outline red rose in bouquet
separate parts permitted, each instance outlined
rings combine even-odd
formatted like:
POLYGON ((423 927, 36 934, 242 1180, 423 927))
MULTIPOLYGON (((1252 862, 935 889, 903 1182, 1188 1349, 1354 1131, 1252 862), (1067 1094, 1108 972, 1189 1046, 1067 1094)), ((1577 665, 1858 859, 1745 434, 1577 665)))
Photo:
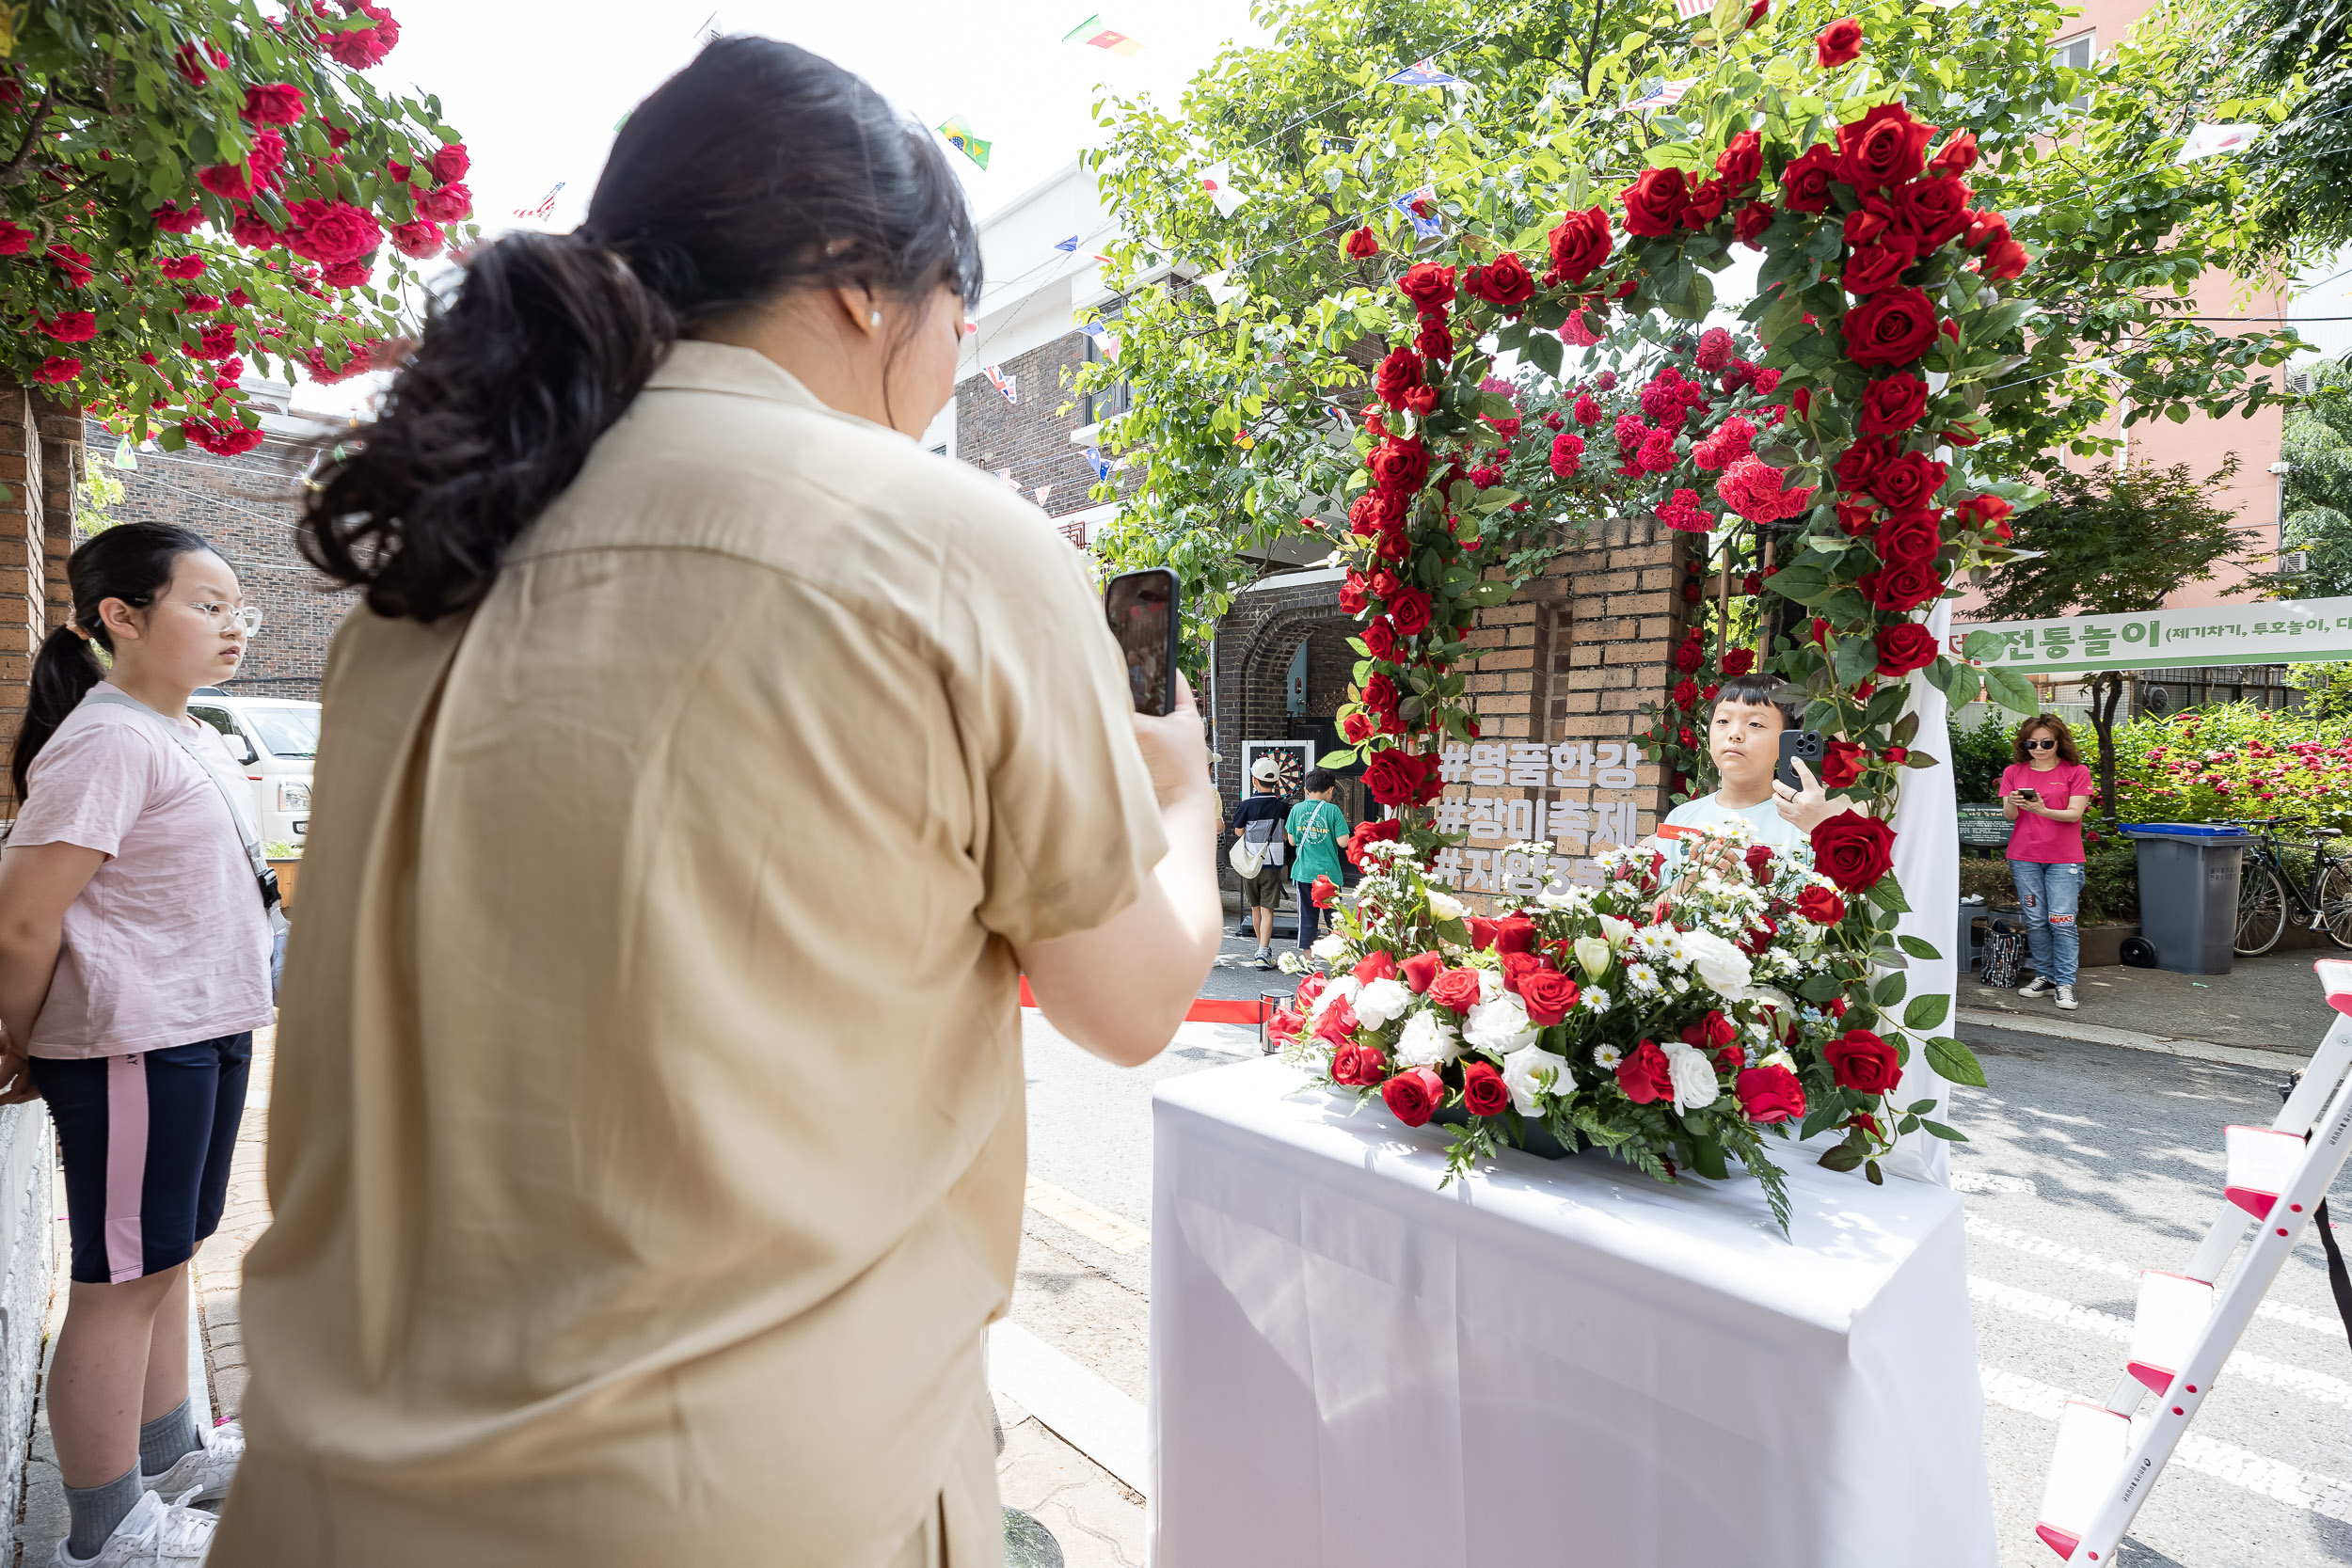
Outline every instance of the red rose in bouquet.
POLYGON ((1933 664, 1939 653, 1938 642, 1924 626, 1908 622, 1882 629, 1876 634, 1879 656, 1876 671, 1880 675, 1891 677, 1902 676, 1933 664))
POLYGON ((1889 563, 1931 563, 1943 544, 1933 511, 1916 507, 1889 515, 1878 525, 1872 546, 1883 562, 1889 563))
POLYGON ((1443 969, 1443 958, 1438 951, 1427 951, 1408 958, 1403 961, 1400 972, 1404 982, 1414 994, 1426 994, 1443 969))
POLYGON ((1398 705, 1398 697, 1394 682, 1385 673, 1374 673, 1366 679, 1360 689, 1359 699, 1366 708, 1383 714, 1394 711, 1398 705))
POLYGON ((1673 1098, 1671 1069, 1663 1052, 1652 1040, 1643 1039, 1632 1053, 1626 1054, 1615 1070, 1621 1091, 1633 1102, 1644 1104, 1673 1098))
MULTIPOLYGON (((1412 347, 1425 357, 1443 363, 1452 360, 1455 346, 1451 331, 1443 315, 1423 316, 1412 347)), ((1417 413, 1425 413, 1428 409, 1421 405, 1421 399, 1424 393, 1429 400, 1428 406, 1435 407, 1436 388, 1423 388, 1407 394, 1407 405, 1417 413)))
POLYGON ((1561 281, 1570 284, 1581 283, 1594 270, 1607 261, 1613 242, 1607 209, 1597 207, 1586 211, 1566 213, 1562 222, 1549 232, 1549 245, 1552 268, 1561 281))
POLYGON ((1902 1072, 1896 1049, 1875 1033, 1855 1028, 1822 1047, 1822 1055, 1838 1085, 1870 1095, 1884 1095, 1897 1089, 1902 1072))
POLYGON ((1947 140, 1928 165, 1928 173, 1939 177, 1963 175, 1972 167, 1979 156, 1977 139, 1972 131, 1962 131, 1947 140))
POLYGON ((1430 984, 1427 992, 1433 1003, 1457 1014, 1465 1014, 1479 1002, 1481 991, 1480 973, 1474 968, 1465 967, 1442 971, 1430 984))
POLYGON ((1319 909, 1330 909, 1340 900, 1341 889, 1327 876, 1319 875, 1312 885, 1310 895, 1313 905, 1319 909))
POLYGON ((1715 161, 1716 171, 1726 186, 1737 192, 1759 180, 1762 165, 1759 134, 1752 130, 1738 133, 1715 161))
POLYGON ((1985 277, 2005 280, 2020 277, 2029 264, 2032 258, 2011 240, 2003 239, 1987 247, 1979 263, 1979 270, 1985 277))
POLYGON ((1901 562, 1889 563, 1877 572, 1866 574, 1857 580, 1857 586, 1876 610, 1895 613, 1911 610, 1940 596, 1947 586, 1929 562, 1901 562))
POLYGON ((1349 232, 1341 243, 1343 256, 1351 261, 1361 261, 1379 254, 1381 247, 1377 237, 1368 226, 1349 232))
POLYGON ((1956 178, 1924 178, 1894 190, 1892 199, 1899 228, 1917 241, 1922 251, 1932 250, 1963 232, 1969 227, 1970 214, 1967 204, 1973 194, 1969 186, 1956 178))
POLYGON ((1840 282, 1848 293, 1860 297, 1872 295, 1899 283, 1902 273, 1918 260, 1915 244, 1904 237, 1889 235, 1882 240, 1856 247, 1849 257, 1840 282))
POLYGON ((1938 319, 1933 304, 1922 291, 1912 287, 1886 288, 1847 312, 1840 326, 1850 358, 1866 365, 1904 365, 1919 359, 1932 344, 1938 333, 1938 319))
POLYGON ((1982 250, 1999 243, 2009 242, 2011 236, 2008 219, 1998 213, 1972 213, 1963 239, 1963 247, 1970 250, 1982 250))
POLYGON ((1302 1013, 1309 1011, 1329 984, 1324 975, 1311 974, 1301 980, 1295 991, 1293 1006, 1302 1013))
POLYGON ((1647 168, 1620 194, 1626 209, 1626 227, 1628 233, 1641 237, 1660 237, 1673 233, 1678 226, 1690 194, 1681 170, 1667 168, 1647 168))
POLYGON ((1348 1000, 1341 999, 1327 1007, 1315 1023, 1314 1035, 1336 1046, 1349 1040, 1360 1026, 1360 1022, 1348 1000))
POLYGON ((1841 490, 1850 493, 1870 491, 1877 474, 1892 455, 1892 449, 1883 437, 1866 436, 1850 446, 1834 467, 1833 473, 1841 490))
POLYGON ((1862 399, 1859 431, 1864 436, 1897 434, 1913 428, 1924 415, 1930 390, 1924 379, 1905 372, 1869 382, 1862 399))
POLYGON ((1767 1124, 1801 1118, 1806 1110, 1802 1085, 1790 1069, 1774 1064, 1742 1069, 1735 1079, 1735 1088, 1743 1112, 1750 1120, 1767 1124))
POLYGON ((1783 207, 1793 212, 1820 213, 1826 211, 1831 198, 1830 187, 1836 166, 1836 156, 1828 147, 1817 145, 1785 166, 1780 182, 1783 207))
POLYGON ((1338 592, 1341 608, 1352 616, 1360 616, 1368 601, 1368 586, 1360 573, 1350 570, 1338 592))
POLYGON ((1858 19, 1849 17, 1833 22, 1817 36, 1817 62, 1821 70, 1836 69, 1860 57, 1865 33, 1858 19))
POLYGON ((1366 849, 1375 843, 1397 841, 1401 836, 1403 825, 1400 819, 1387 818, 1376 820, 1367 820, 1359 824, 1351 834, 1346 847, 1347 858, 1361 869, 1367 863, 1366 849))
POLYGON ((1737 1025, 1718 1009, 1710 1009, 1703 1019, 1684 1027, 1680 1037, 1685 1043, 1703 1050, 1718 1050, 1733 1042, 1737 1037, 1737 1025))
POLYGON ((1848 894, 1864 891, 1876 884, 1891 868, 1892 830, 1880 819, 1851 811, 1831 816, 1815 827, 1809 835, 1817 868, 1848 894))
POLYGON ((1518 993, 1530 1021, 1539 1026, 1548 1027, 1561 1022, 1577 1005, 1581 995, 1581 989, 1575 981, 1548 965, 1524 973, 1519 979, 1518 993))
POLYGON ((1359 745, 1370 739, 1378 732, 1374 721, 1362 712, 1350 712, 1340 719, 1339 727, 1342 737, 1350 745, 1359 745))
POLYGON ((1830 889, 1814 886, 1803 890, 1796 901, 1797 911, 1804 918, 1818 925, 1835 926, 1843 920, 1845 910, 1844 900, 1830 889))
POLYGON ((1350 973, 1359 982, 1367 984, 1375 979, 1396 977, 1397 968, 1393 956, 1383 949, 1369 955, 1353 967, 1350 973))
POLYGON ((1408 348, 1398 347, 1385 356, 1375 370, 1374 389, 1380 401, 1391 408, 1403 408, 1405 393, 1422 385, 1422 364, 1420 356, 1408 348))
POLYGON ((1442 314, 1456 297, 1454 267, 1422 261, 1410 267, 1398 281, 1398 288, 1422 315, 1442 314))
POLYGON ((1278 1008, 1268 1017, 1266 1026, 1268 1037, 1279 1044, 1287 1045, 1298 1039, 1303 1032, 1304 1021, 1299 1014, 1287 1008, 1278 1008))
POLYGON ((1410 493, 1419 491, 1426 483, 1430 464, 1429 454, 1418 437, 1405 438, 1391 436, 1384 439, 1374 451, 1366 462, 1374 483, 1381 489, 1410 493))
POLYGON ((1487 1117, 1497 1115, 1509 1106, 1512 1098, 1499 1069, 1486 1061, 1472 1061, 1465 1068, 1463 1089, 1465 1107, 1475 1116, 1487 1117))
POLYGON ((1742 860, 1751 876, 1760 883, 1768 881, 1775 856, 1770 845, 1756 844, 1749 847, 1742 856, 1742 860))
POLYGON ((1389 613, 1400 635, 1408 637, 1417 636, 1428 629, 1432 619, 1432 605, 1428 593, 1417 588, 1402 589, 1388 601, 1389 613))
POLYGON ((1387 1061, 1377 1046, 1351 1043, 1338 1048, 1334 1054, 1330 1069, 1333 1082, 1345 1086, 1368 1086, 1380 1083, 1387 1069, 1387 1061))
POLYGON ((1404 1124, 1413 1127, 1424 1125, 1442 1102, 1445 1092, 1443 1083, 1435 1072, 1425 1068, 1416 1068, 1398 1074, 1382 1085, 1381 1094, 1391 1112, 1404 1124))
POLYGON ((1902 104, 1887 103, 1871 107, 1861 120, 1838 128, 1836 178, 1864 194, 1917 178, 1924 168, 1924 150, 1938 128, 1913 119, 1902 104))
POLYGON ((1681 228, 1694 231, 1703 230, 1719 218, 1729 198, 1729 191, 1722 180, 1694 181, 1691 185, 1688 199, 1679 217, 1681 228))
POLYGON ((1498 955, 1524 954, 1534 952, 1537 935, 1534 921, 1526 915, 1514 915, 1490 922, 1485 940, 1476 941, 1474 944, 1480 947, 1491 946, 1498 955))
POLYGON ((1829 788, 1842 788, 1850 786, 1861 777, 1867 758, 1867 749, 1856 743, 1841 739, 1833 739, 1825 743, 1819 777, 1823 785, 1829 788))
POLYGON ((1420 759, 1392 747, 1378 752, 1367 766, 1363 777, 1366 788, 1375 800, 1384 805, 1412 804, 1420 791, 1422 773, 1420 759))
POLYGON ((1734 218, 1734 234, 1737 241, 1756 249, 1761 249, 1760 237, 1773 221, 1774 214, 1771 206, 1761 200, 1750 200, 1738 211, 1734 218))
POLYGON ((1505 251, 1489 263, 1471 269, 1465 281, 1468 291, 1476 297, 1495 306, 1508 308, 1520 305, 1532 298, 1535 291, 1535 281, 1516 252, 1505 251))

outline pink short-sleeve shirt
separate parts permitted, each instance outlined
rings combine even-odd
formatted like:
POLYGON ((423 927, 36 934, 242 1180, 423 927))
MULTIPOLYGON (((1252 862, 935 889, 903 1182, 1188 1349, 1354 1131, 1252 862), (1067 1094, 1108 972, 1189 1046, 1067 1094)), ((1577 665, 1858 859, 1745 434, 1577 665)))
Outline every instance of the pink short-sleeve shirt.
MULTIPOLYGON (((2007 852, 2007 859, 2042 863, 2073 863, 2086 861, 2080 822, 2057 822, 2031 813, 2021 812, 2014 825, 2007 852)), ((2092 780, 2086 766, 2062 762, 2048 771, 2036 771, 2027 765, 2010 764, 2002 774, 1998 789, 2004 797, 2017 788, 2034 788, 2045 806, 2064 810, 2074 796, 2092 794, 2092 780)))
MULTIPOLYGON (((11 847, 67 842, 109 856, 65 913, 59 960, 29 1046, 30 1055, 57 1058, 99 1057, 189 1044, 268 1026, 274 1018, 270 980, 271 933, 237 825, 220 788, 162 728, 161 719, 118 705, 85 702, 65 719, 29 768, 28 794, 7 841, 11 847)), ((188 737, 224 784, 236 791, 249 788, 215 730, 186 719, 188 737)))

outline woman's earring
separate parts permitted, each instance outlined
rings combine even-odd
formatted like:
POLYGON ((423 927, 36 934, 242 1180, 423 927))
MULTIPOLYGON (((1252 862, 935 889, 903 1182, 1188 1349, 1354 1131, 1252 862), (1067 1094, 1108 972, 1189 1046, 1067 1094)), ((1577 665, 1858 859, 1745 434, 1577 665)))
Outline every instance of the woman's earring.
POLYGON ((878 327, 882 320, 881 313, 877 310, 870 313, 869 324, 874 326, 878 327))

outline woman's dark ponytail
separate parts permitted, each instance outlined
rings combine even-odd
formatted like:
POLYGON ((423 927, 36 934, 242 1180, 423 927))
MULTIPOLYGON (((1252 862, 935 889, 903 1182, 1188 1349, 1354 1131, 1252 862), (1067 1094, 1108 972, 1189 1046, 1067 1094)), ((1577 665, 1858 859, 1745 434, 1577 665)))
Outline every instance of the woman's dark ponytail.
POLYGON ((11 766, 15 793, 20 803, 28 797, 30 766, 59 725, 106 673, 89 644, 114 651, 100 613, 100 606, 110 597, 145 610, 170 582, 180 557, 212 549, 206 539, 187 530, 162 524, 124 523, 105 530, 75 548, 67 561, 67 574, 72 600, 72 622, 50 632, 38 651, 31 672, 26 709, 16 740, 11 766))
POLYGON ((429 622, 481 601, 511 544, 578 475, 594 443, 623 414, 678 335, 766 306, 792 288, 846 281, 916 301, 945 283, 971 303, 981 287, 977 235, 960 186, 928 131, 898 117, 864 80, 797 46, 753 37, 718 40, 633 111, 616 139, 581 229, 572 236, 511 235, 476 254, 453 302, 434 315, 373 424, 319 467, 298 533, 304 556, 336 581, 361 588, 375 613, 429 622))

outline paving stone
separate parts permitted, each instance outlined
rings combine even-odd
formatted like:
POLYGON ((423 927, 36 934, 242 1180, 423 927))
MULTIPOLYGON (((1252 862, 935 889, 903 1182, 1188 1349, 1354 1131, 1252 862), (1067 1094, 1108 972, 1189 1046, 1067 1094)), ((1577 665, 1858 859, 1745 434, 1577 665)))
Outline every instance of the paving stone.
POLYGON ((1145 1568, 1144 1500, 1032 1418, 1009 1428, 998 1471, 1002 1502, 1037 1517, 1061 1546, 1067 1568, 1145 1568))

